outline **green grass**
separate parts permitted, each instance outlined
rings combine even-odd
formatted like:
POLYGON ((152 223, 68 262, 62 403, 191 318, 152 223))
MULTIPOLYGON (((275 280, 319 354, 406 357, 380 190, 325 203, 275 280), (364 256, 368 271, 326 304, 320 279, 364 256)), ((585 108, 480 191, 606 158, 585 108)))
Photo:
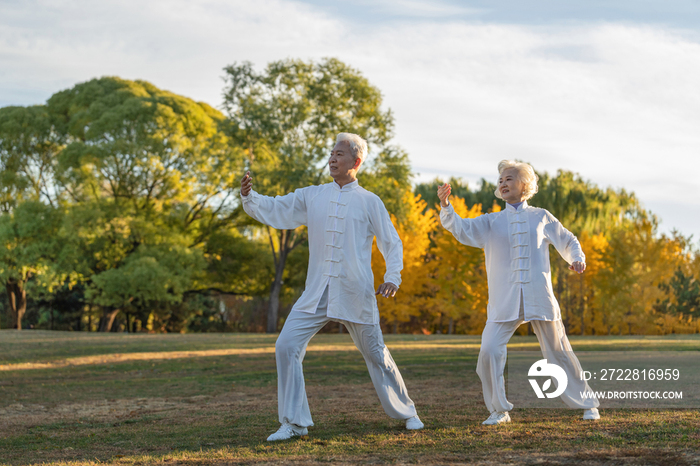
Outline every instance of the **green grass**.
MULTIPOLYGON (((480 338, 476 336, 439 336, 389 335, 385 338, 427 429, 408 433, 400 422, 388 418, 381 409, 362 358, 347 335, 320 334, 313 339, 304 363, 309 400, 316 424, 305 439, 269 444, 264 439, 278 427, 274 351, 275 336, 242 334, 134 335, 2 330, 0 334, 0 461, 4 464, 266 464, 270 463, 303 464, 409 463, 424 464, 700 464, 700 414, 698 410, 601 410, 603 418, 594 424, 580 421, 581 412, 562 409, 513 409, 511 424, 488 429, 480 424, 488 416, 480 393, 481 385, 474 371, 480 338)), ((576 351, 628 351, 641 350, 700 351, 700 337, 692 334, 661 337, 570 337, 576 351)), ((538 350, 537 338, 515 336, 509 350, 538 350)))

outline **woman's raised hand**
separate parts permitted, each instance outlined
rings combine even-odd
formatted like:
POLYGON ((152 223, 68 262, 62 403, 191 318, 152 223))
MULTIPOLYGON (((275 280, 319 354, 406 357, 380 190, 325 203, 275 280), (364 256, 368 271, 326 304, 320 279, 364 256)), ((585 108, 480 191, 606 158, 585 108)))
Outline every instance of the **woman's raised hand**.
POLYGON ((447 207, 449 204, 449 199, 448 199, 451 193, 451 185, 447 183, 444 184, 438 187, 438 191, 437 191, 441 204, 442 207, 447 207))
POLYGON ((249 195, 251 190, 252 190, 252 177, 250 176, 250 172, 248 171, 245 176, 241 179, 241 196, 245 196, 249 195))

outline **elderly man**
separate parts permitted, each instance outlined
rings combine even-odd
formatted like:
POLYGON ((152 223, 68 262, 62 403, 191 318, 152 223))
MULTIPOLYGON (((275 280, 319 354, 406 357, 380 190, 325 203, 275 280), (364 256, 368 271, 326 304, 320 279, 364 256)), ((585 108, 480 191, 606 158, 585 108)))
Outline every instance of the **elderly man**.
POLYGON ((309 262, 305 290, 293 307, 276 343, 276 357, 278 377, 278 405, 280 429, 268 437, 268 441, 283 440, 308 434, 306 428, 313 425, 305 390, 302 363, 309 340, 329 321, 342 322, 365 359, 373 384, 385 411, 391 418, 404 420, 407 429, 420 429, 424 427, 417 414, 398 369, 383 341, 380 325, 376 296, 393 297, 398 290, 403 262, 402 243, 380 198, 359 186, 356 175, 367 154, 367 144, 360 136, 348 133, 339 133, 328 162, 333 182, 318 186, 305 187, 286 195, 273 198, 261 195, 252 190, 252 180, 249 171, 240 182, 244 211, 257 220, 278 229, 291 229, 304 225, 308 226, 309 262), (371 263, 372 244, 374 236, 387 265, 384 282, 375 293, 371 263))
POLYGON ((457 240, 466 245, 484 249, 487 271, 489 294, 486 325, 482 334, 481 348, 477 364, 477 372, 482 382, 484 401, 492 415, 482 424, 493 425, 510 421, 509 411, 514 407, 506 398, 503 374, 506 362, 506 346, 516 329, 524 322, 530 322, 538 338, 543 355, 549 363, 558 364, 567 373, 568 385, 561 398, 571 408, 584 409, 583 420, 599 420, 598 399, 584 399, 580 393, 591 390, 581 376, 581 366, 574 354, 565 332, 558 303, 552 291, 549 255, 549 244, 553 245, 575 272, 582 273, 585 269, 585 256, 576 237, 569 231, 550 213, 544 209, 529 206, 527 202, 537 191, 537 175, 529 164, 504 160, 498 164, 499 180, 495 195, 506 202, 505 210, 469 219, 460 218, 449 203, 450 185, 446 184, 437 188, 441 204, 440 222, 457 240))

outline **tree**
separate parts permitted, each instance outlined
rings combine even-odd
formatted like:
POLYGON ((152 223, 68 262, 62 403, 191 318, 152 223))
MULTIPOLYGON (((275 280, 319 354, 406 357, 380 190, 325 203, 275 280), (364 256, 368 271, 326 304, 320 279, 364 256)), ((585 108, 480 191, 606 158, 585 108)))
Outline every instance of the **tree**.
MULTIPOLYGON (((487 213, 491 207, 496 202, 501 202, 496 198, 495 193, 496 185, 482 178, 479 183, 479 186, 475 189, 470 188, 469 184, 460 179, 452 177, 448 182, 452 188, 452 196, 462 198, 467 206, 472 206, 479 204, 483 208, 482 213, 487 213)), ((420 195, 427 203, 428 208, 439 205, 439 200, 437 196, 437 187, 445 183, 441 179, 437 178, 431 182, 423 183, 416 185, 415 192, 420 195)))
MULTIPOLYGON (((375 157, 366 161, 358 175, 362 186, 380 197, 384 203, 389 213, 395 216, 399 225, 408 221, 408 216, 413 213, 413 208, 418 201, 411 191, 411 182, 413 177, 408 156, 403 150, 395 146, 387 146, 375 157)), ((420 205, 425 209, 425 201, 420 201, 420 205)))
POLYGON ((265 238, 249 238, 240 233, 237 228, 232 227, 225 229, 221 229, 211 235, 207 240, 204 251, 207 260, 206 281, 210 289, 231 294, 236 294, 252 296, 261 296, 269 292, 268 278, 274 273, 272 261, 265 238))
POLYGON ((593 276, 593 285, 596 289, 594 304, 603 319, 603 333, 631 334, 652 332, 654 328, 655 313, 653 305, 664 294, 658 286, 669 280, 682 257, 682 248, 680 244, 664 236, 658 237, 656 233, 656 224, 648 219, 641 219, 636 222, 627 224, 608 232, 609 240, 600 261, 600 270, 593 276))
POLYGON ((700 274, 700 253, 691 246, 691 238, 687 238, 674 231, 669 239, 662 236, 661 240, 665 239, 663 251, 665 267, 668 271, 674 270, 673 275, 659 278, 658 288, 662 295, 657 298, 653 308, 659 316, 656 323, 662 330, 674 332, 700 331, 700 326, 697 322, 692 324, 692 319, 700 319, 700 284, 697 278, 700 274), (682 321, 687 318, 687 322, 682 321))
POLYGON ((50 251, 45 247, 50 241, 48 234, 56 225, 54 220, 59 213, 62 190, 54 177, 57 161, 57 153, 63 148, 63 138, 56 131, 44 106, 27 107, 8 107, 0 108, 0 241, 4 247, 0 255, 0 271, 8 296, 10 311, 14 328, 21 329, 27 301, 27 283, 30 278, 42 275, 47 279, 48 255, 50 251), (44 208, 42 202, 48 205, 44 208))
MULTIPOLYGON (((226 68, 226 86, 224 92, 224 105, 230 121, 230 135, 236 144, 246 149, 248 167, 256 180, 256 189, 266 195, 284 195, 298 188, 327 181, 326 161, 338 132, 349 132, 359 134, 373 147, 381 147, 390 139, 393 122, 391 112, 381 110, 382 97, 380 91, 369 83, 358 71, 335 59, 325 59, 318 63, 295 60, 286 60, 270 63, 261 74, 256 72, 250 63, 234 64, 226 68)), ((291 251, 306 241, 305 228, 275 231, 267 227, 267 232, 275 269, 270 291, 267 332, 277 332, 280 294, 287 260, 291 251)))
POLYGON ((155 276, 167 272, 159 262, 168 263, 168 255, 159 254, 143 257, 143 251, 158 248, 181 252, 189 248, 202 249, 207 238, 235 217, 235 204, 232 200, 238 174, 241 170, 242 154, 224 133, 225 118, 221 113, 207 105, 160 89, 145 81, 129 81, 116 78, 103 78, 90 81, 53 95, 46 105, 59 130, 66 135, 67 147, 60 152, 57 176, 69 195, 72 204, 63 231, 67 248, 62 257, 89 286, 90 294, 104 309, 102 330, 108 330, 125 302, 152 303, 156 296, 163 298, 165 304, 178 301, 184 291, 178 278, 173 278, 172 292, 150 294, 141 287, 150 282, 140 283, 128 277, 155 276), (125 287, 117 293, 115 282, 125 287), (128 294, 131 300, 122 297, 119 293, 128 294))
MULTIPOLYGON (((430 251, 434 261, 430 263, 432 271, 431 277, 436 291, 431 302, 435 313, 439 314, 440 320, 446 316, 449 322, 448 333, 454 333, 455 321, 462 321, 462 332, 471 333, 479 332, 485 323, 488 298, 488 288, 483 249, 466 246, 458 242, 450 232, 441 227, 433 235, 433 246, 430 251)), ((451 196, 450 201, 457 215, 463 218, 475 218, 482 214, 482 206, 476 203, 469 208, 461 197, 451 196)), ((500 211, 500 207, 494 203, 492 209, 495 213, 500 211)))
POLYGON ((681 267, 677 267, 673 277, 667 282, 659 285, 660 288, 670 296, 662 301, 658 301, 655 307, 658 311, 691 316, 696 317, 700 317, 700 284, 696 278, 690 274, 686 275, 683 271, 681 267))
MULTIPOLYGON (((131 318, 145 322, 149 321, 160 305, 162 309, 167 309, 169 305, 176 305, 182 303, 185 292, 193 288, 193 282, 200 278, 204 268, 204 259, 199 249, 164 245, 153 246, 141 245, 138 250, 128 256, 120 267, 110 269, 93 277, 91 285, 86 294, 91 301, 114 311, 102 321, 100 331, 108 331, 112 326, 117 310, 127 315, 127 330, 132 331, 131 318)), ((162 320, 164 316, 156 316, 162 320)))
POLYGON ((62 186, 54 179, 58 160, 57 156, 64 147, 64 137, 56 130, 54 123, 45 106, 33 106, 29 107, 8 107, 0 108, 0 212, 9 212, 24 199, 44 202, 56 208, 63 195, 62 186))
POLYGON ((582 274, 568 273, 566 277, 567 284, 565 288, 569 291, 564 304, 569 314, 569 320, 567 328, 568 333, 580 333, 581 335, 599 333, 603 333, 603 323, 606 318, 603 313, 609 312, 609 308, 598 308, 594 305, 597 293, 601 290, 596 285, 601 273, 606 265, 605 259, 608 253, 609 244, 604 234, 600 233, 594 235, 584 232, 579 238, 582 249, 586 255, 586 271, 582 274), (571 311, 574 307, 575 302, 580 311, 575 319, 571 311))
POLYGON ((51 267, 57 248, 56 236, 61 218, 61 211, 38 201, 24 201, 11 211, 0 216, 0 279, 5 283, 13 327, 20 331, 27 304, 27 284, 31 278, 37 279, 40 285, 51 289, 59 280, 51 267))
MULTIPOLYGON (((579 237, 585 234, 592 236, 602 233, 607 237, 618 228, 655 220, 642 208, 633 193, 610 188, 602 189, 572 172, 559 169, 554 177, 545 172, 539 174, 539 191, 528 203, 534 206, 544 208, 551 212, 565 227, 579 237)), ((562 305, 562 318, 567 326, 581 322, 581 316, 588 311, 588 302, 583 299, 576 299, 584 282, 571 274, 567 263, 554 251, 550 256, 553 283, 555 294, 562 305)), ((454 195, 465 199, 470 206, 480 201, 485 208, 497 201, 494 193, 496 186, 482 178, 479 188, 475 190, 470 189, 468 185, 456 179, 450 179, 454 195)), ((429 191, 431 196, 435 196, 436 186, 442 182, 436 179, 434 182, 416 186, 416 192, 429 191)))
MULTIPOLYGON (((436 227, 436 220, 431 211, 425 212, 425 202, 418 196, 409 192, 405 194, 404 203, 407 207, 404 220, 398 223, 396 215, 392 215, 392 219, 403 244, 403 259, 402 282, 399 290, 394 298, 388 299, 378 298, 378 304, 380 315, 386 322, 392 322, 394 326, 394 333, 397 333, 398 322, 407 322, 412 316, 417 316, 425 300, 428 271, 425 264, 430 243, 430 232, 436 227)), ((375 289, 384 283, 385 261, 378 248, 375 240, 373 244, 372 257, 372 266, 375 289)))

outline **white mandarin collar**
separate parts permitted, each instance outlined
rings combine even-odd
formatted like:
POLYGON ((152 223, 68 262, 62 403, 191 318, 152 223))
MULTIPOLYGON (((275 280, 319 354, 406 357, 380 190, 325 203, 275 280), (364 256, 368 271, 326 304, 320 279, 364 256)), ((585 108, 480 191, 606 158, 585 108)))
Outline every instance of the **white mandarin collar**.
POLYGON ((338 191, 344 191, 342 192, 349 191, 355 189, 359 187, 359 182, 356 178, 356 180, 350 183, 345 185, 341 188, 335 180, 332 183, 333 187, 338 191))
POLYGON ((521 205, 517 208, 512 205, 508 203, 506 203, 506 211, 515 212, 519 212, 525 210, 528 206, 528 205, 527 201, 523 201, 521 205))

